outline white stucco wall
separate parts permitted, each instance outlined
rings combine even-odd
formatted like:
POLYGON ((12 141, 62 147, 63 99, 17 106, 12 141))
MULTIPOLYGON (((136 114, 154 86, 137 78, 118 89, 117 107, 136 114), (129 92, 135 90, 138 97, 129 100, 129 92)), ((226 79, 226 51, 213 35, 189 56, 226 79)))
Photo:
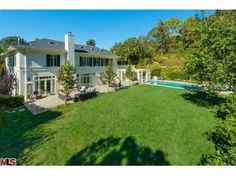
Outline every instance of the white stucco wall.
MULTIPOLYGON (((47 67, 46 64, 46 56, 47 54, 51 54, 60 55, 60 64, 63 65, 67 59, 67 55, 64 53, 58 53, 39 51, 27 51, 23 50, 25 51, 19 51, 15 52, 16 54, 16 65, 13 67, 9 67, 6 63, 6 68, 16 74, 17 78, 18 85, 17 90, 18 88, 18 94, 26 96, 27 94, 27 83, 33 82, 34 81, 34 77, 43 76, 56 76, 56 71, 57 71, 59 67, 47 67)), ((84 66, 80 67, 80 60, 78 59, 82 56, 76 52, 74 63, 77 70, 77 74, 91 74, 95 73, 95 75, 92 79, 93 85, 98 85, 102 84, 101 80, 99 80, 99 75, 103 72, 104 72, 106 67, 104 66, 84 66)), ((116 59, 112 59, 115 65, 115 70, 117 67, 116 59)), ((5 62, 8 63, 8 58, 7 56, 5 62)), ((86 57, 95 57, 93 56, 85 55, 87 56, 86 57)), ((108 57, 103 57, 105 58, 110 58, 108 57)))
MULTIPOLYGON (((46 64, 46 54, 58 54, 56 53, 46 53, 32 52, 28 52, 27 55, 27 61, 28 73, 28 77, 32 80, 33 80, 33 76, 55 76, 56 72, 57 71, 59 67, 54 66, 52 67, 47 67, 46 64)), ((63 65, 66 59, 65 54, 59 54, 60 56, 60 64, 63 65)))

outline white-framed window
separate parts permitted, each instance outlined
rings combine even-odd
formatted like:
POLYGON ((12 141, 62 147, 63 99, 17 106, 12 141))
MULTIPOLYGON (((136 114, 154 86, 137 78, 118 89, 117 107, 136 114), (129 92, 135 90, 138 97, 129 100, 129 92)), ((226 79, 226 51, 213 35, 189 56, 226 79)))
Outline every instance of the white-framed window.
POLYGON ((14 54, 10 54, 8 57, 8 65, 11 66, 16 66, 16 55, 14 54))
POLYGON ((60 65, 60 55, 56 55, 48 54, 46 56, 46 66, 49 67, 54 66, 59 67, 60 65))

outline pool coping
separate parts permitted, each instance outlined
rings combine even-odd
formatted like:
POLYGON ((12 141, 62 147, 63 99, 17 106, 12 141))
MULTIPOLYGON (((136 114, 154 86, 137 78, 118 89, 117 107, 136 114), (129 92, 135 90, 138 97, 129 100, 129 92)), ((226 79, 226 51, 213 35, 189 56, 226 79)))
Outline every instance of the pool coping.
POLYGON ((187 84, 190 85, 201 86, 196 84, 191 83, 176 81, 169 80, 171 81, 167 80, 151 80, 143 83, 146 85, 158 86, 163 87, 172 88, 186 90, 201 91, 203 90, 198 90, 189 88, 188 90, 188 88, 176 87, 164 85, 156 85, 148 83, 149 82, 155 81, 166 82, 181 83, 187 84))

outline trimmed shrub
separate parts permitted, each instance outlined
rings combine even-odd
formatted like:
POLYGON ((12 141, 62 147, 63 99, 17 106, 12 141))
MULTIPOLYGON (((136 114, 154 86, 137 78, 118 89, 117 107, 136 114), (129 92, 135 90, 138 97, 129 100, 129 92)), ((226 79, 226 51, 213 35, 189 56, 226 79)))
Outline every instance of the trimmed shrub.
POLYGON ((80 95, 75 95, 74 99, 73 97, 74 102, 81 101, 85 101, 86 100, 97 96, 97 92, 96 91, 92 91, 90 92, 86 92, 78 94, 80 95))
POLYGON ((22 96, 0 96, 0 108, 1 110, 6 109, 13 108, 23 105, 24 99, 24 97, 22 96))
POLYGON ((217 113, 217 117, 218 117, 224 120, 225 119, 232 117, 236 118, 236 93, 233 93, 235 94, 230 95, 225 98, 225 103, 224 103, 220 105, 218 110, 217 113))
POLYGON ((209 138, 215 145, 216 151, 214 154, 202 156, 200 163, 202 165, 236 165, 236 103, 235 105, 236 99, 236 94, 233 94, 226 97, 225 96, 225 101, 219 105, 217 112, 217 116, 220 120, 220 124, 211 132, 209 134, 209 138))
POLYGON ((235 119, 228 119, 223 121, 220 125, 216 127, 214 131, 209 134, 209 137, 211 141, 215 144, 216 151, 214 154, 202 156, 200 163, 202 165, 236 165, 236 123, 235 119))

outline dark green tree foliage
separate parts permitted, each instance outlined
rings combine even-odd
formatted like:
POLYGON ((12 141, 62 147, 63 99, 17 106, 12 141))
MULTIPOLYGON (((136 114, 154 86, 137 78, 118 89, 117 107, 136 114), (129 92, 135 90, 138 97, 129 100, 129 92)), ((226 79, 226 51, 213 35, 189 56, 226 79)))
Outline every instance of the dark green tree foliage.
POLYGON ((131 38, 126 40, 122 43, 116 43, 111 50, 117 54, 119 57, 120 55, 120 60, 125 61, 123 62, 134 64, 132 65, 137 65, 140 61, 140 60, 144 59, 146 55, 146 51, 144 45, 143 40, 139 38, 131 38))
POLYGON ((188 32, 187 36, 193 38, 188 48, 189 54, 186 61, 186 70, 193 80, 195 80, 200 83, 207 83, 210 89, 217 89, 226 86, 230 90, 236 91, 236 57, 235 59, 236 51, 236 22, 233 17, 212 15, 207 18, 194 20, 192 21, 192 25, 188 27, 188 32))
POLYGON ((65 65, 61 65, 56 74, 57 79, 59 83, 63 88, 64 93, 66 98, 65 99, 65 104, 67 104, 67 98, 72 90, 76 82, 76 78, 75 80, 74 75, 76 71, 76 69, 67 61, 63 64, 65 65))
POLYGON ((87 39, 86 45, 91 46, 96 46, 96 43, 94 39, 89 39, 88 41, 87 39))
POLYGON ((236 165, 236 103, 235 105, 236 99, 236 93, 235 93, 225 98, 225 102, 220 105, 217 111, 217 116, 220 120, 219 124, 209 135, 210 140, 215 144, 216 151, 214 154, 202 156, 200 164, 203 165, 236 165))
POLYGON ((15 36, 10 36, 6 37, 0 40, 0 45, 1 45, 3 49, 7 49, 9 46, 13 45, 17 45, 18 43, 21 44, 25 44, 27 43, 23 38, 15 36))
POLYGON ((126 57, 125 56, 125 52, 124 54, 125 47, 123 43, 121 42, 117 43, 115 43, 113 47, 112 46, 111 51, 115 54, 119 56, 118 63, 118 64, 122 65, 126 65, 128 62, 126 57))
POLYGON ((225 103, 222 103, 219 107, 217 113, 217 117, 222 118, 220 119, 225 120, 231 118, 236 118, 236 93, 233 94, 225 98, 225 103))
MULTIPOLYGON (((25 44, 27 43, 23 38, 15 36, 7 36, 9 37, 2 38, 0 41, 0 54, 4 52, 9 46, 13 45, 17 45, 18 43, 21 44, 25 44)), ((4 72, 5 63, 4 62, 4 58, 1 54, 0 57, 0 74, 4 72)))
POLYGON ((167 27, 164 22, 160 21, 158 25, 156 30, 157 46, 161 51, 161 52, 166 53, 168 51, 170 42, 170 37, 167 27))

